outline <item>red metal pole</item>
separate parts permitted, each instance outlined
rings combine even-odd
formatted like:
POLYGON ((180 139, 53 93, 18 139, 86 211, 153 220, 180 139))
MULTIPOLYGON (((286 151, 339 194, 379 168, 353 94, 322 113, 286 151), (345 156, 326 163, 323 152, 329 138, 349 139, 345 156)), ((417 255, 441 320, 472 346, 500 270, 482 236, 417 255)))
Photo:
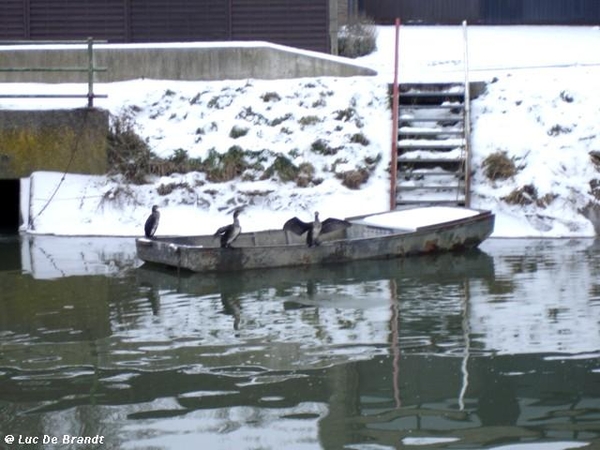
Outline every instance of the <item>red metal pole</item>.
POLYGON ((397 160, 398 156, 397 152, 398 136, 399 95, 398 76, 399 38, 400 19, 396 17, 395 24, 395 44, 394 67, 394 79, 392 93, 392 127, 390 177, 390 210, 396 209, 397 170, 397 160))

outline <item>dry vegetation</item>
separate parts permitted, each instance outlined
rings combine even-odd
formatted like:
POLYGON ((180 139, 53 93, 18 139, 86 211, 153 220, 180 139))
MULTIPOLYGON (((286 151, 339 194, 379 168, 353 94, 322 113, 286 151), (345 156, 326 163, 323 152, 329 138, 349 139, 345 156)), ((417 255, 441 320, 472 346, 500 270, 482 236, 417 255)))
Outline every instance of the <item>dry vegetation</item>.
POLYGON ((506 152, 498 151, 491 154, 483 161, 482 166, 484 174, 487 178, 493 181, 500 180, 505 180, 514 176, 517 172, 517 168, 513 159, 507 156, 506 152))
POLYGON ((508 195, 500 199, 509 204, 518 205, 522 206, 527 205, 535 204, 537 207, 544 208, 553 202, 558 196, 557 194, 549 193, 542 196, 539 196, 537 189, 533 184, 528 184, 514 190, 508 195))
POLYGON ((119 116, 112 117, 107 140, 107 150, 108 162, 110 169, 109 174, 119 174, 123 175, 126 181, 136 184, 141 184, 145 182, 146 176, 150 171, 150 164, 153 156, 146 141, 141 138, 135 130, 135 124, 130 114, 124 113, 119 116))
MULTIPOLYGON (((237 178, 246 181, 273 179, 294 183, 299 187, 315 186, 323 182, 312 163, 306 162, 299 165, 293 164, 301 152, 297 149, 291 150, 287 156, 267 149, 257 150, 247 150, 243 148, 243 137, 247 135, 251 128, 235 125, 229 130, 228 136, 239 141, 241 145, 234 145, 223 153, 211 147, 204 158, 191 158, 186 149, 180 148, 174 151, 170 157, 164 158, 159 157, 151 151, 147 142, 137 134, 133 115, 134 111, 126 111, 120 115, 111 117, 111 124, 108 139, 108 154, 112 174, 120 174, 127 183, 141 184, 149 182, 149 175, 166 176, 178 173, 199 172, 204 173, 208 182, 217 183, 230 181, 237 178)), ((345 186, 351 189, 358 189, 369 177, 381 159, 380 154, 376 157, 368 157, 356 168, 339 172, 335 170, 336 163, 327 164, 322 170, 331 172, 345 186)), ((361 132, 346 136, 346 144, 332 146, 327 136, 316 138, 309 147, 310 152, 327 157, 334 156, 344 149, 346 145, 369 147, 370 140, 361 132)), ((292 113, 285 114, 271 121, 250 107, 246 107, 235 117, 259 124, 277 126, 293 117, 292 113)), ((331 119, 345 122, 354 121, 357 127, 361 129, 360 117, 352 101, 349 107, 334 112, 331 119)), ((177 190, 189 190, 194 188, 180 183, 175 182, 158 185, 157 190, 160 195, 167 195, 177 190)), ((307 127, 317 125, 325 119, 316 115, 305 115, 298 119, 300 126, 307 127)), ((277 102, 282 99, 277 92, 265 92, 260 98, 265 102, 277 102)), ((218 96, 213 96, 209 102, 209 107, 220 108, 227 106, 227 101, 218 96)), ((207 126, 196 129, 196 142, 202 141, 207 132, 207 126)), ((218 124, 210 123, 208 131, 215 131, 218 124)), ((282 127, 281 132, 291 134, 286 128, 282 127)), ((321 100, 329 94, 322 93, 321 100)), ((335 131, 343 129, 340 124, 335 131)))
POLYGON ((338 52, 340 56, 355 58, 367 55, 371 53, 377 48, 376 44, 377 38, 377 29, 374 20, 364 16, 359 16, 354 18, 347 24, 342 26, 338 34, 338 52))

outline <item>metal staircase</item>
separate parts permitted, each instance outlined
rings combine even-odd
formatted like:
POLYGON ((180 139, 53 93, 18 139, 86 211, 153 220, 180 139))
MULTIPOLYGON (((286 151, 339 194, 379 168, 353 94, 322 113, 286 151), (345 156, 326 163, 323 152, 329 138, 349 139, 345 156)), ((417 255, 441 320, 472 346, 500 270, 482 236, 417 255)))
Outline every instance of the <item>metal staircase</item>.
POLYGON ((394 80, 392 87, 393 124, 390 197, 390 208, 394 209, 413 204, 442 204, 464 206, 470 206, 470 98, 482 92, 485 85, 481 83, 470 83, 468 77, 467 23, 463 21, 464 63, 464 82, 398 84, 398 43, 399 19, 396 23, 396 64, 394 80))
POLYGON ((463 84, 404 84, 399 86, 399 107, 397 152, 396 207, 409 204, 447 204, 464 206, 468 204, 468 133, 469 127, 465 124, 468 119, 467 103, 468 95, 463 84))

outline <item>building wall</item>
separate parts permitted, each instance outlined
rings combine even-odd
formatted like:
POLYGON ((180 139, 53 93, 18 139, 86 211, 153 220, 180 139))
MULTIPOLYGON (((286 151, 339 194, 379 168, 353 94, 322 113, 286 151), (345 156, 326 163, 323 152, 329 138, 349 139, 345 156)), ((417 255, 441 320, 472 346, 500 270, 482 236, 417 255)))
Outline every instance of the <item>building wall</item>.
POLYGON ((470 24, 493 25, 600 25, 600 0, 594 0, 366 0, 359 2, 360 11, 370 17, 380 24, 392 24, 397 16, 405 24, 458 24, 465 20, 470 24))
POLYGON ((92 37, 97 40, 106 40, 112 43, 183 42, 259 40, 327 53, 331 53, 331 33, 337 33, 337 14, 332 15, 330 9, 331 4, 337 9, 338 0, 123 0, 87 1, 83 0, 1 0, 0 5, 0 40, 80 40, 92 37))

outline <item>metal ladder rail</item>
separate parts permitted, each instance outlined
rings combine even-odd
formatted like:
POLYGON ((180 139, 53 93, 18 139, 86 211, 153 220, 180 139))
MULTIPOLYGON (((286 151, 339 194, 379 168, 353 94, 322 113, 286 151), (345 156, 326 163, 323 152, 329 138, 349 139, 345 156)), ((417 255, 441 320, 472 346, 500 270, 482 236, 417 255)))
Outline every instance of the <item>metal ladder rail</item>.
POLYGON ((465 193, 464 191, 465 206, 470 208, 471 198, 471 153, 470 136, 471 132, 470 87, 469 74, 468 45, 467 22, 465 19, 462 23, 463 33, 463 38, 464 54, 463 58, 464 66, 464 115, 463 119, 464 141, 464 173, 465 177, 464 182, 465 193))
POLYGON ((399 40, 400 18, 396 18, 395 22, 394 76, 392 96, 392 127, 391 152, 390 177, 390 190, 389 194, 390 206, 390 210, 395 210, 397 206, 396 202, 397 190, 398 164, 398 145, 399 109, 398 69, 399 57, 399 40))

